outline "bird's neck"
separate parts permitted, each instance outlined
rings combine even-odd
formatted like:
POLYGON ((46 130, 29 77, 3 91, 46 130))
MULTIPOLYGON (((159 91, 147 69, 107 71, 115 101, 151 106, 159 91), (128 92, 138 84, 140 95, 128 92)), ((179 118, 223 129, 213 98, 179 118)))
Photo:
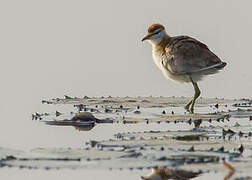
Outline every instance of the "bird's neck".
POLYGON ((152 46, 154 51, 155 49, 156 52, 160 52, 160 53, 164 51, 166 46, 167 46, 168 43, 171 37, 167 34, 166 34, 160 42, 156 44, 153 43, 152 46))

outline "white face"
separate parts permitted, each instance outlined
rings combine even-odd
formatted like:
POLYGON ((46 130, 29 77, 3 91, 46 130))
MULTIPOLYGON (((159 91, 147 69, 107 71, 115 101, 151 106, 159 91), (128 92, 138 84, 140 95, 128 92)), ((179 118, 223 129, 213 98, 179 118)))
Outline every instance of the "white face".
POLYGON ((155 31, 153 34, 149 39, 149 42, 154 45, 156 45, 160 43, 164 38, 166 34, 166 33, 163 29, 162 31, 156 30, 156 32, 159 32, 155 34, 155 31))

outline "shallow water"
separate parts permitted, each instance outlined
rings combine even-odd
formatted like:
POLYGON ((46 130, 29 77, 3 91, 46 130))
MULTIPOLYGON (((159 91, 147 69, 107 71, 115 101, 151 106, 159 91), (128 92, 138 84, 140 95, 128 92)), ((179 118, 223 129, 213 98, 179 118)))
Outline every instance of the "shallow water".
POLYGON ((60 173, 65 174, 90 178, 110 176, 112 178, 117 175, 124 176, 130 175, 134 179, 139 179, 141 175, 147 175, 151 167, 166 167, 170 168, 174 167, 196 172, 200 170, 204 173, 195 179, 206 179, 213 176, 213 175, 221 179, 225 176, 221 169, 225 169, 220 160, 224 158, 228 161, 237 169, 235 176, 239 177, 243 177, 251 175, 246 169, 252 165, 252 145, 249 133, 251 129, 249 117, 252 113, 248 110, 251 107, 241 107, 245 111, 239 110, 232 104, 249 101, 239 100, 200 99, 196 110, 198 114, 192 116, 186 113, 183 108, 183 104, 189 99, 185 98, 149 98, 104 98, 51 101, 54 104, 43 104, 37 107, 37 113, 48 113, 47 115, 41 116, 41 120, 31 120, 32 116, 27 117, 27 121, 19 124, 23 126, 12 129, 21 132, 20 137, 16 137, 15 141, 18 139, 20 143, 8 145, 3 143, 0 155, 3 175, 18 171, 26 172, 32 176, 37 176, 44 171, 50 176, 55 176, 60 173), (80 104, 81 103, 87 105, 85 110, 96 109, 93 113, 95 117, 100 119, 109 118, 115 123, 102 123, 96 124, 90 131, 80 131, 72 126, 56 126, 46 125, 44 121, 60 121, 66 119, 71 119, 78 111, 74 104, 80 104), (194 129, 194 120, 200 119, 204 118, 204 114, 217 112, 217 114, 210 114, 211 122, 207 119, 203 119, 199 129, 194 129), (223 140, 223 129, 227 130, 231 129, 236 133, 231 136, 228 133, 223 140), (193 140, 184 140, 182 138, 192 135, 199 135, 199 139, 193 140), (217 119, 224 114, 230 114, 231 118, 217 119), (245 149, 241 155, 238 149, 242 143, 245 149), (93 148, 89 143, 91 139, 93 142, 97 141, 93 148), (95 169, 99 169, 99 174, 92 175, 95 169), (63 114, 56 116, 55 111, 57 111, 63 114), (30 131, 19 131, 24 129, 30 129, 30 131), (218 109, 213 106, 219 103, 218 109), (243 136, 238 136, 240 132, 244 133, 243 136), (112 111, 105 112, 105 108, 112 111), (243 162, 246 162, 247 166, 245 168, 243 162), (179 119, 176 124, 173 120, 179 119), (7 156, 11 159, 4 160, 7 156), (136 109, 141 112, 135 113, 136 109), (178 136, 182 139, 176 140, 178 136), (166 110, 166 114, 161 113, 166 110), (187 123, 191 119, 192 123, 187 123), (220 150, 223 146, 225 150, 220 150), (8 169, 6 166, 13 167, 8 169), (139 110, 136 106, 140 106, 139 110))

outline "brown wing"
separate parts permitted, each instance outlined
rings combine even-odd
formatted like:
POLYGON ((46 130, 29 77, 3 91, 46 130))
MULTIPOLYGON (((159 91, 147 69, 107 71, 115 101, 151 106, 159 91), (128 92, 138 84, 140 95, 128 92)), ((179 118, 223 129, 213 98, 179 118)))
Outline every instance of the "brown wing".
POLYGON ((177 74, 188 74, 197 72, 202 71, 213 68, 224 67, 226 63, 223 65, 223 63, 214 53, 210 51, 206 45, 200 42, 193 38, 186 36, 180 36, 176 37, 172 37, 168 43, 166 48, 169 52, 170 56, 166 59, 167 67, 172 73, 177 74))

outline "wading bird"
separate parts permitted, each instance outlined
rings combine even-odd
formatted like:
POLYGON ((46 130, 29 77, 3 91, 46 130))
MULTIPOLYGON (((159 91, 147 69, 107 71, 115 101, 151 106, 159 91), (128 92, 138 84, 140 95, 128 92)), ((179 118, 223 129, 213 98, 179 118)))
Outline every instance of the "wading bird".
POLYGON ((171 37, 167 34, 163 25, 159 24, 152 24, 148 29, 148 34, 141 40, 143 41, 147 40, 151 43, 152 47, 152 51, 153 59, 155 63, 162 72, 166 78, 181 82, 192 83, 195 92, 194 96, 190 102, 184 108, 191 113, 194 113, 194 105, 196 100, 200 95, 200 90, 198 86, 197 82, 201 80, 204 76, 217 73, 217 72, 225 67, 226 63, 221 61, 213 52, 211 52, 207 46, 199 41, 191 37, 187 36, 179 36, 171 37))

